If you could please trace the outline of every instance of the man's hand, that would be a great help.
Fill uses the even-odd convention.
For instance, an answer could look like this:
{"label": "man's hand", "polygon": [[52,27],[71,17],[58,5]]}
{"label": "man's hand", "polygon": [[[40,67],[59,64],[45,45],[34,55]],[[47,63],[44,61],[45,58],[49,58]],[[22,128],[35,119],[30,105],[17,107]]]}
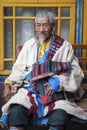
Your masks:
{"label": "man's hand", "polygon": [[3,97],[6,103],[11,97],[11,90],[9,85],[8,84],[4,86]]}
{"label": "man's hand", "polygon": [[45,87],[46,95],[48,95],[49,96],[54,94],[54,92],[51,88],[50,84],[49,83],[45,83]]}

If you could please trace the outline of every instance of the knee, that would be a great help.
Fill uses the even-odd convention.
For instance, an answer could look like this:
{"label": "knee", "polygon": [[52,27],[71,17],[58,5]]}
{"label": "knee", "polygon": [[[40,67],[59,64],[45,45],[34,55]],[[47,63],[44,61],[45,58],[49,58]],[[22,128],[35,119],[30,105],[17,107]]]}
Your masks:
{"label": "knee", "polygon": [[55,115],[55,119],[57,120],[61,120],[59,121],[63,122],[61,121],[66,122],[68,121],[68,115],[66,111],[59,109],[57,111],[56,109]]}
{"label": "knee", "polygon": [[10,126],[14,126],[27,125],[28,124],[28,120],[27,109],[20,105],[16,104],[15,104],[11,106],[10,111],[8,115],[8,121]]}
{"label": "knee", "polygon": [[48,118],[48,122],[52,124],[59,125],[57,124],[66,125],[68,122],[68,118],[69,118],[67,113],[63,110],[60,109],[56,109],[58,110],[53,111]]}
{"label": "knee", "polygon": [[26,108],[23,108],[23,106],[16,104],[12,105],[11,105],[10,109],[10,113],[8,113],[12,115],[16,115],[16,116],[20,114],[21,114],[26,111]]}

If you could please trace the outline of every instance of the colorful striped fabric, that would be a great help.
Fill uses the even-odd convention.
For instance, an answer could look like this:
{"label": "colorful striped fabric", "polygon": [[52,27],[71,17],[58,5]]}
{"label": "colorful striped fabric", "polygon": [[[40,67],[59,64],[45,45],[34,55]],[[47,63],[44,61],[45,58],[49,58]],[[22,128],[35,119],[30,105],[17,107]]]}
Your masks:
{"label": "colorful striped fabric", "polygon": [[66,72],[70,72],[71,68],[71,66],[70,62],[63,62],[51,61],[47,61],[41,64],[36,64],[33,68],[31,74],[31,81],[34,81],[44,78],[51,76],[55,74],[66,73]]}
{"label": "colorful striped fabric", "polygon": [[[45,87],[44,86],[45,82],[47,82],[47,78],[50,76],[57,74],[57,75],[63,73],[67,73],[71,71],[71,63],[69,62],[62,62],[52,61],[53,56],[54,56],[57,51],[62,45],[64,41],[65,40],[60,37],[56,35],[53,35],[53,36],[49,50],[47,57],[47,61],[41,64],[38,63],[34,65],[31,73],[31,82],[32,86],[36,92],[40,94],[42,96],[44,96],[42,99],[45,99],[46,102],[48,100],[49,103],[51,101],[51,97],[45,97]],[[61,98],[61,96],[58,95],[58,96],[55,96],[55,94],[53,99],[56,100],[57,98],[57,101],[59,97]]]}
{"label": "colorful striped fabric", "polygon": [[47,57],[48,60],[52,60],[52,59],[54,55],[57,51],[62,45],[64,41],[65,40],[60,37],[54,34],[52,39],[51,44]]}
{"label": "colorful striped fabric", "polygon": [[45,87],[44,83],[48,82],[47,79],[42,80],[44,79],[40,80],[37,82],[32,82],[32,86],[33,88],[40,96],[44,105],[46,105],[58,100],[65,100],[64,92],[63,91],[59,92],[55,92],[54,94],[49,96],[45,94]]}
{"label": "colorful striped fabric", "polygon": [[47,96],[45,95],[46,96],[41,96],[43,104],[46,105],[58,100],[65,100],[64,92],[60,91],[62,92],[57,92],[52,95],[53,96],[49,95],[51,96]]}

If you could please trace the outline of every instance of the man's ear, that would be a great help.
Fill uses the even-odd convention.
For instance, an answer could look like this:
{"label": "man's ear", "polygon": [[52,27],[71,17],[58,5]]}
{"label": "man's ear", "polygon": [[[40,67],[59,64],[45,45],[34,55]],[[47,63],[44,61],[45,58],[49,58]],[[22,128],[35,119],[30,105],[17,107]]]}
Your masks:
{"label": "man's ear", "polygon": [[54,23],[52,27],[52,32],[55,32],[56,28],[56,25]]}

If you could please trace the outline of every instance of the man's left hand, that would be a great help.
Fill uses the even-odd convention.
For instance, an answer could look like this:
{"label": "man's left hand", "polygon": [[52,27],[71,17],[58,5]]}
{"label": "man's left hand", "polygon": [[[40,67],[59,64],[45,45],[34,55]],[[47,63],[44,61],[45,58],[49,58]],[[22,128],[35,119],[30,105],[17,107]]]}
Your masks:
{"label": "man's left hand", "polygon": [[51,88],[50,84],[49,83],[45,83],[45,87],[46,95],[50,96],[51,94],[51,97],[54,93],[54,92]]}

